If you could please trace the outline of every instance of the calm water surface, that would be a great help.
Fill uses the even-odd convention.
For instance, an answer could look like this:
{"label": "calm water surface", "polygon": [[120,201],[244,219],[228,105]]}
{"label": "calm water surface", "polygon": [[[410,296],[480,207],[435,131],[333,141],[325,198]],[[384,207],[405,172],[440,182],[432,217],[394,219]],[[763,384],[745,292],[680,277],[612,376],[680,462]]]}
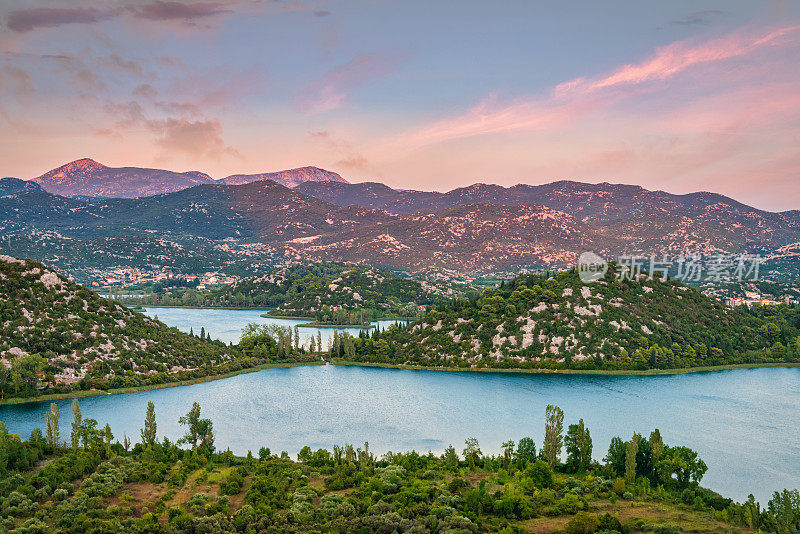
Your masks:
{"label": "calm water surface", "polygon": [[[226,342],[238,343],[243,328],[249,323],[270,324],[292,327],[302,324],[308,324],[312,320],[304,319],[277,319],[260,317],[269,310],[194,309],[190,308],[168,308],[148,307],[144,313],[151,317],[158,316],[159,320],[170,326],[174,326],[187,333],[192,329],[198,335],[202,326],[214,338]],[[299,327],[301,342],[306,346],[312,335],[316,337],[318,332],[322,334],[323,346],[333,337],[334,328],[323,328]],[[395,323],[395,320],[383,320],[372,323],[383,328]],[[356,328],[339,329],[339,331],[345,331],[357,336],[360,330]]]}
{"label": "calm water surface", "polygon": [[[159,435],[175,439],[181,435],[177,418],[188,411],[193,401],[200,402],[204,416],[213,419],[218,446],[242,454],[263,446],[295,454],[304,445],[331,449],[334,444],[369,442],[372,451],[409,450],[440,452],[451,443],[461,451],[465,437],[477,437],[484,452],[498,454],[502,441],[530,436],[542,444],[545,406],[554,402],[565,410],[565,427],[582,417],[593,434],[595,459],[602,459],[613,436],[630,437],[634,430],[647,434],[657,426],[668,444],[683,444],[698,450],[709,468],[702,484],[740,501],[751,492],[765,504],[773,490],[800,487],[800,368],[753,369],[668,376],[586,376],[417,371],[328,365],[264,370],[219,381],[162,390],[81,399],[83,416],[110,423],[116,437],[121,439],[123,432],[137,441],[148,400],[155,402]],[[27,436],[34,427],[43,427],[46,402],[0,407],[0,419],[14,432]],[[243,324],[258,318],[259,312],[229,312],[228,319],[208,320],[221,310],[200,310],[197,315],[205,320],[191,325],[196,332],[203,325],[216,337],[237,328],[232,316]],[[59,401],[62,437],[68,435],[71,417],[69,400]],[[158,308],[159,318],[169,323],[168,314]]]}

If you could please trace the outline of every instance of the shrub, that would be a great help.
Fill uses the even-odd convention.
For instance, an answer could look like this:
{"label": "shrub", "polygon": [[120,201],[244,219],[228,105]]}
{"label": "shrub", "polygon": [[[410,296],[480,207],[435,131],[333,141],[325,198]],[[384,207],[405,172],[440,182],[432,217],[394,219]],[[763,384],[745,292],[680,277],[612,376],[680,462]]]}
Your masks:
{"label": "shrub", "polygon": [[525,470],[525,475],[532,480],[535,485],[540,488],[549,488],[553,483],[553,473],[549,466],[543,460],[538,460],[535,462],[529,463]]}
{"label": "shrub", "polygon": [[592,534],[600,527],[600,523],[596,514],[585,512],[578,512],[568,523],[565,530],[567,534]]}

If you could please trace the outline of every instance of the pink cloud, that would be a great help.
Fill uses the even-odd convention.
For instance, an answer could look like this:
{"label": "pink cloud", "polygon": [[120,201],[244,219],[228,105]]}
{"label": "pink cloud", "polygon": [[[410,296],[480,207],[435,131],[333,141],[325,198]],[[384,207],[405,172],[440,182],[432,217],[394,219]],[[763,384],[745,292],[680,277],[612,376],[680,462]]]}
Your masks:
{"label": "pink cloud", "polygon": [[535,131],[561,127],[572,121],[636,96],[658,90],[648,82],[668,80],[693,67],[715,64],[729,59],[746,56],[766,47],[777,47],[786,44],[800,32],[800,26],[792,26],[754,35],[738,32],[699,44],[689,41],[680,41],[658,49],[652,57],[640,63],[625,65],[610,73],[594,79],[579,77],[560,84],[547,96],[535,96],[498,106],[494,98],[487,99],[461,115],[429,124],[401,134],[388,144],[394,149],[411,149],[461,138],[521,130]]}
{"label": "pink cloud", "polygon": [[341,108],[348,96],[354,89],[367,81],[384,75],[392,71],[396,63],[396,59],[374,54],[364,54],[332,69],[317,81],[310,85],[298,96],[297,100],[304,112],[317,113]]}

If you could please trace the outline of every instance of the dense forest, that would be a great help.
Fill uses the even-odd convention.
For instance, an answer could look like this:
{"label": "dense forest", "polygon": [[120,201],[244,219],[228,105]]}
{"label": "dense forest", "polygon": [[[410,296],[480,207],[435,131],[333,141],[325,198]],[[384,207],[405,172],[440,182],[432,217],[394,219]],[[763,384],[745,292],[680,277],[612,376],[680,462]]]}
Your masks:
{"label": "dense forest", "polygon": [[131,311],[81,286],[71,282],[36,262],[0,256],[0,399],[95,389],[103,390],[155,385],[228,373],[268,363],[312,359],[296,342],[288,351],[263,337],[254,341],[261,349],[244,351],[210,339],[203,330],[196,335],[183,333],[160,322]]}
{"label": "dense forest", "polygon": [[396,327],[352,338],[345,334],[338,336],[331,353],[331,357],[360,362],[472,368],[618,369],[627,370],[668,369],[743,363],[799,362],[800,308],[786,305],[777,306],[731,307],[677,281],[644,274],[634,279],[617,279],[613,264],[605,278],[590,284],[582,284],[575,270],[554,274],[521,276],[470,299],[458,299],[429,311],[420,319],[406,327]]}
{"label": "dense forest", "polygon": [[115,437],[109,425],[83,418],[77,398],[72,404],[72,424],[64,425],[55,403],[44,417],[45,433],[36,428],[26,442],[0,424],[0,530],[20,532],[165,532],[169,533],[332,532],[394,533],[563,532],[569,534],[653,532],[659,534],[676,534],[681,530],[693,532],[796,532],[800,525],[800,501],[797,490],[776,492],[764,509],[751,497],[741,505],[699,485],[707,466],[689,447],[665,445],[657,429],[647,435],[635,433],[627,440],[614,438],[602,462],[594,461],[591,433],[580,420],[564,428],[564,414],[557,406],[548,406],[545,415],[545,438],[540,447],[530,437],[504,442],[500,455],[484,455],[476,438],[466,439],[462,451],[451,445],[440,455],[414,452],[385,454],[376,458],[366,442],[362,447],[334,446],[332,451],[303,447],[292,460],[287,452],[274,453],[266,447],[242,457],[216,448],[213,422],[203,417],[198,402],[179,421],[186,434],[175,442],[159,437],[153,402],[148,404],[138,442],[133,447],[129,436]]}
{"label": "dense forest", "polygon": [[270,315],[310,318],[321,324],[361,324],[385,317],[417,317],[420,308],[443,304],[454,298],[466,296],[471,291],[467,286],[413,279],[374,269],[325,262],[311,265],[293,265],[264,276],[245,278],[233,284],[202,292],[190,287],[165,287],[154,285],[142,296],[122,301],[129,304],[146,305],[216,307],[270,308]]}

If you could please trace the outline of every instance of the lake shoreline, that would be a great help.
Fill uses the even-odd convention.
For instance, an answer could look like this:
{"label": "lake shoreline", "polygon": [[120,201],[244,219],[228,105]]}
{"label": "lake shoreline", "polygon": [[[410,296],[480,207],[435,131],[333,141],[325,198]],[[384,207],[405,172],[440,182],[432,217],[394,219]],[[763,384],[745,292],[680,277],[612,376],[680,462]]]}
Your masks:
{"label": "lake shoreline", "polygon": [[647,376],[674,375],[744,369],[773,368],[800,368],[800,363],[788,362],[778,363],[730,364],[726,365],[671,369],[626,370],[578,369],[552,369],[536,368],[532,369],[518,368],[503,369],[499,368],[458,368],[438,366],[434,367],[414,365],[348,361],[337,359],[326,360],[333,365],[368,367],[378,368],[449,372],[465,372],[519,374],[548,374],[626,376]]}
{"label": "lake shoreline", "polygon": [[161,384],[154,384],[106,390],[80,390],[67,393],[48,394],[36,397],[22,398],[17,397],[0,400],[0,406],[53,401],[77,398],[84,398],[131,393],[143,391],[148,391],[200,384],[234,377],[239,375],[257,372],[267,369],[323,365],[326,363],[322,360],[309,362],[294,362],[270,363],[217,375],[210,375],[198,378]]}
{"label": "lake shoreline", "polygon": [[344,366],[442,372],[460,372],[510,374],[549,374],[572,375],[621,376],[665,376],[733,370],[772,368],[799,368],[800,363],[789,362],[777,363],[735,364],[674,369],[622,370],[543,369],[506,368],[471,368],[431,367],[414,365],[348,361],[337,359],[307,362],[289,362],[265,364],[228,373],[180,381],[106,390],[80,390],[67,393],[49,394],[36,397],[24,398],[17,397],[0,400],[0,406],[12,405],[111,395],[115,395],[193,385],[220,380],[268,369],[324,365],[328,364]]}

